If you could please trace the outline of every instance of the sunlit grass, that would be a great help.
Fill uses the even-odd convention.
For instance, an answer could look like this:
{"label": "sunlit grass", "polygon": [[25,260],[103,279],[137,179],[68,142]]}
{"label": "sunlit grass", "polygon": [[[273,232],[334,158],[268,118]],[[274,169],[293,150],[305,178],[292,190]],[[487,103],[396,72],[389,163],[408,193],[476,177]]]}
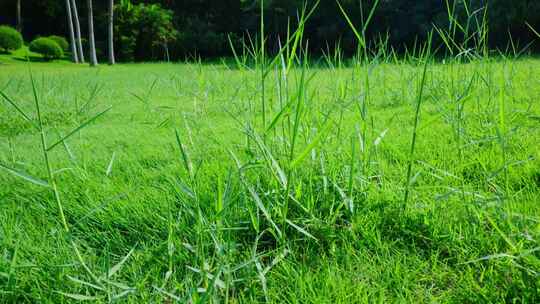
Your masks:
{"label": "sunlit grass", "polygon": [[[105,301],[118,295],[133,302],[173,299],[248,301],[360,301],[364,299],[423,301],[505,301],[516,298],[529,302],[537,299],[538,265],[539,133],[540,62],[531,58],[514,61],[481,60],[466,64],[428,63],[413,159],[409,154],[423,66],[374,62],[370,70],[369,120],[363,123],[362,105],[364,93],[363,68],[295,68],[286,73],[286,86],[280,68],[265,77],[267,121],[261,122],[260,75],[256,70],[228,69],[221,65],[179,64],[121,65],[90,70],[61,63],[31,63],[49,146],[111,105],[112,109],[48,152],[70,232],[64,233],[53,193],[5,169],[0,175],[1,227],[0,280],[3,300],[16,301],[86,296]],[[39,132],[4,99],[0,108],[0,164],[37,180],[49,180],[39,145]],[[12,63],[1,67],[0,88],[31,120],[36,119],[27,63]],[[80,265],[71,243],[75,242],[92,273],[101,274],[123,260],[112,284],[106,293]],[[406,184],[411,186],[406,211],[401,211]]]}

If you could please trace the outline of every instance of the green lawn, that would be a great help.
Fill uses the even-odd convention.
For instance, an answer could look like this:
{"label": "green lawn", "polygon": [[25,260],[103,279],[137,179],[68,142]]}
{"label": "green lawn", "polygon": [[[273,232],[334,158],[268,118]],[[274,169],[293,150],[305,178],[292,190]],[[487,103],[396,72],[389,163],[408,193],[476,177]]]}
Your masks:
{"label": "green lawn", "polygon": [[[0,99],[0,302],[64,303],[74,298],[135,303],[207,302],[346,303],[367,302],[540,303],[540,59],[487,59],[464,63],[429,63],[421,97],[419,99],[423,65],[384,63],[366,66],[327,68],[321,65],[289,70],[285,79],[281,70],[271,70],[264,81],[264,104],[260,72],[221,64],[124,64],[91,68],[62,61],[28,63],[5,56],[0,57],[0,90],[30,118],[26,120],[8,100]],[[33,73],[47,147],[60,142],[47,153],[53,179],[48,178],[29,73]],[[417,102],[421,101],[415,145],[410,153]],[[83,123],[83,128],[62,142],[58,140]],[[111,106],[110,110],[89,124],[83,122]],[[58,201],[52,189],[36,183],[58,186]],[[62,222],[58,202],[65,212],[66,226]]]}

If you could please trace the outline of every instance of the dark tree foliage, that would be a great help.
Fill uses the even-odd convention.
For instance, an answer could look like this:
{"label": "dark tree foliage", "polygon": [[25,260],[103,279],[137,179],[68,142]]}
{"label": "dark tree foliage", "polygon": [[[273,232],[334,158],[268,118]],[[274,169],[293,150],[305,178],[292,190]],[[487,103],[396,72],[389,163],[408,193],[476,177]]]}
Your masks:
{"label": "dark tree foliage", "polygon": [[115,8],[116,19],[114,25],[116,50],[118,59],[122,61],[147,60],[153,60],[165,58],[168,52],[170,43],[176,40],[178,34],[173,25],[173,12],[163,8],[158,4],[146,4],[142,3],[136,4],[123,0]]}
{"label": "dark tree foliage", "polygon": [[[540,29],[540,1],[536,0],[483,0],[488,6],[491,36],[493,44],[500,46],[506,45],[510,36],[513,40],[521,42],[521,44],[525,44],[532,40],[534,36],[524,22],[528,23],[536,29]],[[540,50],[540,46],[536,43],[537,51]]]}
{"label": "dark tree foliage", "polygon": [[[115,28],[117,54],[120,60],[141,60],[164,59],[166,52],[172,60],[193,57],[231,56],[229,37],[235,45],[241,45],[242,41],[256,40],[260,32],[260,5],[264,3],[263,9],[268,52],[278,49],[278,41],[284,42],[289,27],[292,31],[296,27],[300,13],[303,9],[310,10],[317,0],[123,0],[119,0],[115,8],[118,13]],[[448,13],[470,33],[478,30],[479,22],[486,21],[489,29],[488,42],[491,48],[505,49],[511,45],[520,48],[527,46],[529,51],[540,51],[540,44],[526,23],[535,28],[540,29],[540,0],[381,0],[366,32],[366,36],[371,47],[382,40],[397,51],[413,48],[416,43],[424,41],[434,26],[445,31],[452,27]],[[315,55],[339,45],[344,54],[353,54],[357,47],[357,41],[334,0],[321,0],[305,28],[304,41],[309,41],[309,49]],[[26,41],[38,36],[54,34],[65,36],[67,31],[64,13],[63,1],[51,0],[22,1],[23,28]],[[375,0],[339,0],[356,27],[360,28]],[[104,55],[106,36],[107,1],[95,1],[96,37],[99,55]],[[0,24],[15,25],[15,0],[0,1]],[[137,20],[129,20],[125,8],[128,2],[135,7],[144,7],[148,12],[148,17],[141,14]],[[85,1],[78,1],[82,25],[86,25],[85,14]],[[458,43],[466,41],[464,33],[457,29],[454,37]],[[434,46],[439,48],[442,44],[439,34],[434,33]],[[158,34],[168,28],[166,40]]]}

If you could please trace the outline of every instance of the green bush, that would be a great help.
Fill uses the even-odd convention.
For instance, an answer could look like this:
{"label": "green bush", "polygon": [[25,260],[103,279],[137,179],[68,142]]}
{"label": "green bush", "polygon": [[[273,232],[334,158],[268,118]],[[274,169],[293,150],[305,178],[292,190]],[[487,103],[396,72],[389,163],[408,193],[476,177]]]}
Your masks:
{"label": "green bush", "polygon": [[8,26],[0,26],[0,50],[6,51],[10,52],[8,51],[16,50],[22,47],[23,43],[23,39],[21,34],[16,30]]}
{"label": "green bush", "polygon": [[47,60],[59,58],[63,56],[63,52],[62,48],[58,44],[58,43],[51,39],[47,38],[38,38],[30,43],[29,47],[30,51],[35,52],[40,54]]}
{"label": "green bush", "polygon": [[68,51],[69,49],[69,44],[67,40],[64,37],[56,35],[52,35],[48,37],[48,38],[54,41],[61,47],[63,51]]}

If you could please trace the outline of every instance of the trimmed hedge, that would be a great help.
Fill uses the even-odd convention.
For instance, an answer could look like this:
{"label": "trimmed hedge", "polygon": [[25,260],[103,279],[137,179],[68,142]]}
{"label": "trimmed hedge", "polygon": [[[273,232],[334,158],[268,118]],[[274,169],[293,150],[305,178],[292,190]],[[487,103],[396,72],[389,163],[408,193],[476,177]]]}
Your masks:
{"label": "trimmed hedge", "polygon": [[64,37],[56,35],[52,35],[48,37],[48,38],[54,41],[61,47],[63,51],[68,51],[69,49],[69,44],[67,40]]}
{"label": "trimmed hedge", "polygon": [[38,53],[43,56],[45,60],[57,59],[63,57],[63,52],[62,48],[58,44],[58,43],[53,40],[49,38],[38,38],[30,43],[29,47],[30,51]]}
{"label": "trimmed hedge", "polygon": [[19,49],[23,46],[23,39],[21,34],[15,29],[8,26],[0,26],[0,50],[7,51],[7,52]]}

